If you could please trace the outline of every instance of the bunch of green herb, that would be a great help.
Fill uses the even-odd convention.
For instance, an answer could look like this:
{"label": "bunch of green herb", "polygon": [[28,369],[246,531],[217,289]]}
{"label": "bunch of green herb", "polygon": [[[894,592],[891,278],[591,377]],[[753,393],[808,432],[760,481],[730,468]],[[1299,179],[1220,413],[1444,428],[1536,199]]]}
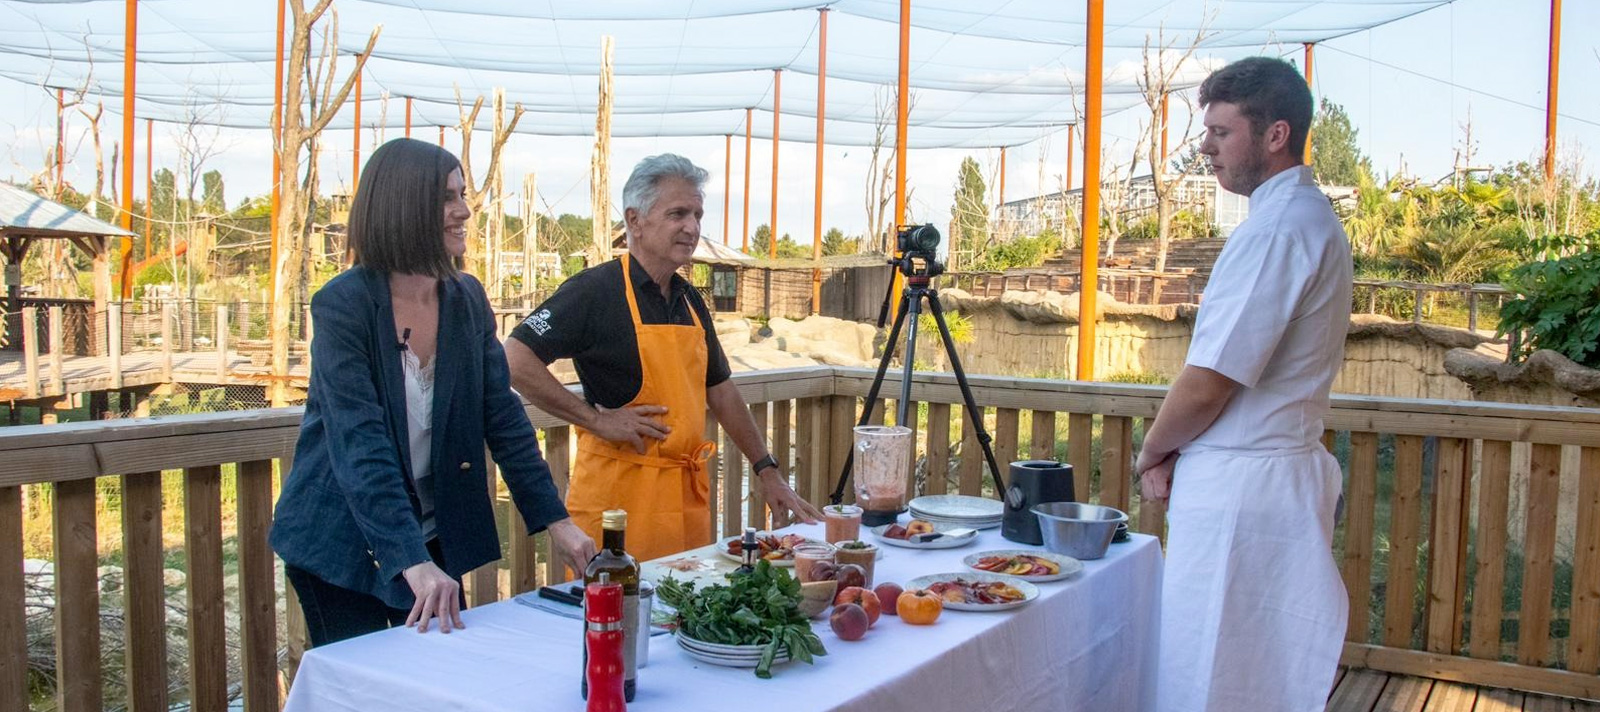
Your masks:
{"label": "bunch of green herb", "polygon": [[678,632],[697,640],[726,645],[765,645],[755,674],[762,679],[771,678],[771,666],[780,650],[787,650],[791,659],[811,663],[814,656],[827,655],[823,644],[811,629],[809,621],[798,611],[801,595],[799,582],[782,569],[774,568],[767,560],[760,560],[752,573],[729,576],[729,585],[713,584],[698,591],[694,582],[685,583],[670,577],[661,582],[656,595],[677,610]]}

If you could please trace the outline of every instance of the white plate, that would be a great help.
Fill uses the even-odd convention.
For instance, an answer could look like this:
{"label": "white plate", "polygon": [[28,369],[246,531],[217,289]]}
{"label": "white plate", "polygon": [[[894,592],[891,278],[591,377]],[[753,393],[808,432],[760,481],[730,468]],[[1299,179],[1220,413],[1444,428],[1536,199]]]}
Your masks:
{"label": "white plate", "polygon": [[950,495],[927,495],[915,498],[908,505],[909,509],[934,517],[962,521],[1000,519],[1004,513],[1004,503],[999,500],[965,495]]}
{"label": "white plate", "polygon": [[966,556],[962,563],[975,572],[989,574],[998,573],[977,568],[977,564],[984,558],[995,556],[1002,556],[1006,557],[1028,555],[1055,562],[1061,569],[1055,574],[1034,576],[1011,574],[1001,574],[1033,582],[1047,582],[1061,580],[1076,574],[1084,569],[1083,564],[1076,559],[1063,555],[1041,550],[1013,550],[998,550],[979,552]]}
{"label": "white plate", "polygon": [[1001,526],[1003,520],[983,520],[961,519],[952,519],[926,515],[913,512],[911,516],[916,519],[920,519],[931,522],[937,525],[942,525],[946,528],[968,527],[981,530],[991,529]]}
{"label": "white plate", "polygon": [[[717,543],[717,553],[725,558],[743,564],[742,556],[728,553],[728,545],[729,541],[737,541],[742,539],[742,534],[721,539]],[[788,559],[766,559],[774,566],[788,568],[792,568],[794,564],[792,557]],[[826,543],[820,540],[807,538],[805,543]],[[761,532],[757,536],[765,536],[771,533]]]}
{"label": "white plate", "polygon": [[[886,537],[882,534],[890,525],[873,526],[870,530],[881,543],[892,546],[914,549],[939,549],[958,548],[973,543],[977,538],[976,532],[964,537],[941,537],[925,543],[917,543],[904,539],[897,539]],[[947,526],[942,529],[951,529],[957,527]],[[935,530],[940,531],[941,527],[936,525]]]}
{"label": "white plate", "polygon": [[1004,582],[1016,588],[1024,594],[1024,600],[995,604],[961,603],[945,601],[944,607],[951,610],[972,611],[1001,611],[1021,607],[1039,596],[1039,589],[1033,584],[1013,576],[1006,576],[982,572],[965,572],[935,574],[918,577],[911,580],[905,586],[906,590],[917,589],[925,589],[933,583],[961,579],[978,582]]}
{"label": "white plate", "polygon": [[[724,667],[745,668],[754,668],[759,665],[762,646],[717,646],[725,648],[753,649],[753,653],[745,652],[730,655],[702,649],[698,646],[713,645],[675,635],[681,650],[692,658],[705,663]],[[774,664],[784,663],[790,660],[787,650],[781,650],[774,660]]]}

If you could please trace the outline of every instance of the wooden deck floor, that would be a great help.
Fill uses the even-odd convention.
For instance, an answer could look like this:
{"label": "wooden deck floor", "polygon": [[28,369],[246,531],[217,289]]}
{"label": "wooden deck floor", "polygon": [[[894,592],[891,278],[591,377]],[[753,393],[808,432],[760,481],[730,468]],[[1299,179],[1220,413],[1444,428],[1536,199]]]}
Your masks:
{"label": "wooden deck floor", "polygon": [[1524,693],[1366,670],[1341,670],[1326,712],[1600,712],[1600,703]]}

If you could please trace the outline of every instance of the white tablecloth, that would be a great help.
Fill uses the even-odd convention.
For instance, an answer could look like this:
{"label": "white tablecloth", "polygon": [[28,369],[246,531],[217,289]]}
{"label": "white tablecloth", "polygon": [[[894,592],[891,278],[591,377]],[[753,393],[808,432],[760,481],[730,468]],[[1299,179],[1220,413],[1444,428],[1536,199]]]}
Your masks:
{"label": "white tablecloth", "polygon": [[[708,666],[686,656],[668,635],[653,636],[647,665],[639,673],[634,710],[858,710],[887,711],[1079,710],[1098,712],[1140,712],[1153,709],[1161,553],[1155,538],[1135,534],[1131,542],[1113,545],[1106,558],[1087,562],[1085,572],[1064,581],[1039,584],[1040,598],[1016,610],[984,613],[946,610],[934,626],[912,626],[885,614],[861,641],[845,642],[833,635],[825,619],[814,626],[829,653],[811,665],[792,663],[775,666],[773,679],[760,680],[749,670]],[[508,600],[463,612],[464,628],[447,635],[396,628],[309,651],[304,657],[287,702],[286,712],[471,710],[483,712],[580,711],[581,623]],[[876,566],[875,580],[904,582],[923,574],[965,571],[960,559],[978,551],[1021,548],[992,529],[982,532],[974,544],[945,551],[888,548]],[[793,530],[821,538],[821,526],[799,525]]]}

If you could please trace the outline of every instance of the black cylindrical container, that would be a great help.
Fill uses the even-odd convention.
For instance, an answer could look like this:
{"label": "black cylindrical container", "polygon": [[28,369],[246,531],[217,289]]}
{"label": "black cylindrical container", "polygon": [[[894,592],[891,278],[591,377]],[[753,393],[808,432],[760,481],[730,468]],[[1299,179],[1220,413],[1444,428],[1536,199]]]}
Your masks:
{"label": "black cylindrical container", "polygon": [[1009,485],[1004,497],[1005,506],[1002,523],[1002,536],[1010,541],[1041,546],[1043,540],[1038,519],[1031,510],[1034,505],[1050,502],[1074,502],[1073,469],[1071,465],[1051,460],[1026,460],[1011,463],[1009,467]]}

